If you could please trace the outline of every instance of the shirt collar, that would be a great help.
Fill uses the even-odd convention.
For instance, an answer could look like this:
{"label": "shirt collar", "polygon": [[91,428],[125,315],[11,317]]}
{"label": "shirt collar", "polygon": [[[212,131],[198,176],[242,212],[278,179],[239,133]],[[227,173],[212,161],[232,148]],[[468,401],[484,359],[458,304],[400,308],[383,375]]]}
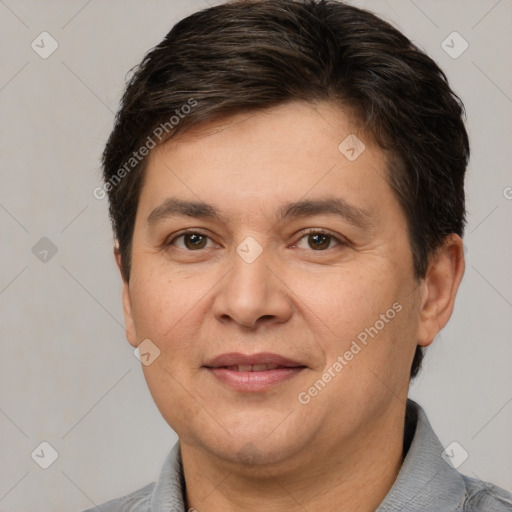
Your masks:
{"label": "shirt collar", "polygon": [[183,472],[180,446],[178,441],[167,456],[164,463],[157,483],[153,490],[150,509],[151,512],[185,512],[185,503],[184,499],[185,493],[185,482]]}
{"label": "shirt collar", "polygon": [[376,512],[395,512],[413,510],[420,510],[424,512],[454,512],[461,509],[461,505],[466,498],[466,486],[462,475],[445,461],[441,455],[444,450],[433,430],[422,407],[411,400],[407,400],[407,410],[405,427],[407,436],[407,430],[415,429],[411,444],[395,482],[378,508]]}
{"label": "shirt collar", "polygon": [[[461,504],[466,498],[466,487],[462,476],[442,458],[443,448],[431,427],[424,410],[416,403],[409,399],[406,406],[405,439],[412,438],[410,445],[401,468],[395,482],[376,512],[402,512],[414,509],[424,512],[453,512],[460,510]],[[177,442],[166,458],[157,483],[151,497],[151,512],[185,512],[185,487],[179,442]]]}

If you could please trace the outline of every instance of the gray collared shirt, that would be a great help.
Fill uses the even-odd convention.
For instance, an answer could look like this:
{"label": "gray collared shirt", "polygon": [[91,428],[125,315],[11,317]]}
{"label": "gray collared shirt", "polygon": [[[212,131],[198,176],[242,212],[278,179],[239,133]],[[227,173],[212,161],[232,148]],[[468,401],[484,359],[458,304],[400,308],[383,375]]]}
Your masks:
{"label": "gray collared shirt", "polygon": [[[412,400],[408,400],[407,405],[406,438],[410,437],[410,445],[399,473],[395,482],[376,512],[497,512],[512,511],[512,494],[491,484],[462,475],[442,458],[443,448],[431,427],[423,409]],[[177,442],[166,458],[157,483],[152,483],[130,494],[95,507],[83,512],[190,512],[185,509],[184,494],[185,484],[182,468],[179,442]]]}

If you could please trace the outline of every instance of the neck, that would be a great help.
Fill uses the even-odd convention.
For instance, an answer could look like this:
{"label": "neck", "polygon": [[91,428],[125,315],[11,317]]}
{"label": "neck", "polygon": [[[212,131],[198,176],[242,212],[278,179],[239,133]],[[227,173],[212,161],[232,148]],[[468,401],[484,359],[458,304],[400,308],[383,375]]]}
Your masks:
{"label": "neck", "polygon": [[317,512],[334,509],[338,512],[373,512],[383,500],[394,482],[402,464],[405,409],[401,407],[377,421],[370,431],[361,428],[350,440],[323,448],[313,442],[311,451],[298,453],[295,460],[266,467],[244,467],[211,455],[193,445],[180,442],[186,486],[186,510],[202,512],[237,512],[241,510],[252,512],[264,510],[268,512]]}

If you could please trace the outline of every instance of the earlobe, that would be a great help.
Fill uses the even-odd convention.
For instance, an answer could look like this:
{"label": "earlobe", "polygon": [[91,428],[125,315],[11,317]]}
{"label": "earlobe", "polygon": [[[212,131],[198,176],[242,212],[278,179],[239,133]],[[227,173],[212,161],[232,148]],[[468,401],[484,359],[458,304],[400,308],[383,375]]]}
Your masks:
{"label": "earlobe", "polygon": [[122,292],[122,303],[125,322],[126,337],[129,343],[134,347],[138,346],[136,333],[133,319],[131,299],[130,293],[129,282],[124,279],[124,275],[122,269],[122,261],[117,240],[114,247],[114,256],[121,275],[123,285]]}
{"label": "earlobe", "polygon": [[456,295],[464,273],[465,265],[462,239],[456,234],[447,236],[440,248],[432,255],[426,275],[422,282],[422,288],[421,305],[418,334],[418,345],[427,346],[431,344],[435,337],[447,323],[453,311]]}

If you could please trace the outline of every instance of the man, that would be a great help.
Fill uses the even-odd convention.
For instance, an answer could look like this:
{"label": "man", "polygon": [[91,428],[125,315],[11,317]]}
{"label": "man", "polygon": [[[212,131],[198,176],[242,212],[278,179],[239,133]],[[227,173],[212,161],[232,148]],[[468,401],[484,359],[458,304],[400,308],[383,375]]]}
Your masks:
{"label": "man", "polygon": [[512,496],[502,489],[461,475],[442,458],[443,449],[420,406],[407,399],[410,379],[419,371],[423,351],[449,320],[463,272],[464,176],[470,152],[461,103],[436,64],[393,27],[366,11],[334,1],[238,1],[207,9],[182,20],[145,58],[128,85],[104,155],[104,185],[97,194],[108,193],[116,241],[115,256],[123,278],[123,302],[128,342],[139,350],[148,387],[162,415],[180,438],[165,463],[158,482],[97,507],[104,511],[423,511],[512,511]]}

